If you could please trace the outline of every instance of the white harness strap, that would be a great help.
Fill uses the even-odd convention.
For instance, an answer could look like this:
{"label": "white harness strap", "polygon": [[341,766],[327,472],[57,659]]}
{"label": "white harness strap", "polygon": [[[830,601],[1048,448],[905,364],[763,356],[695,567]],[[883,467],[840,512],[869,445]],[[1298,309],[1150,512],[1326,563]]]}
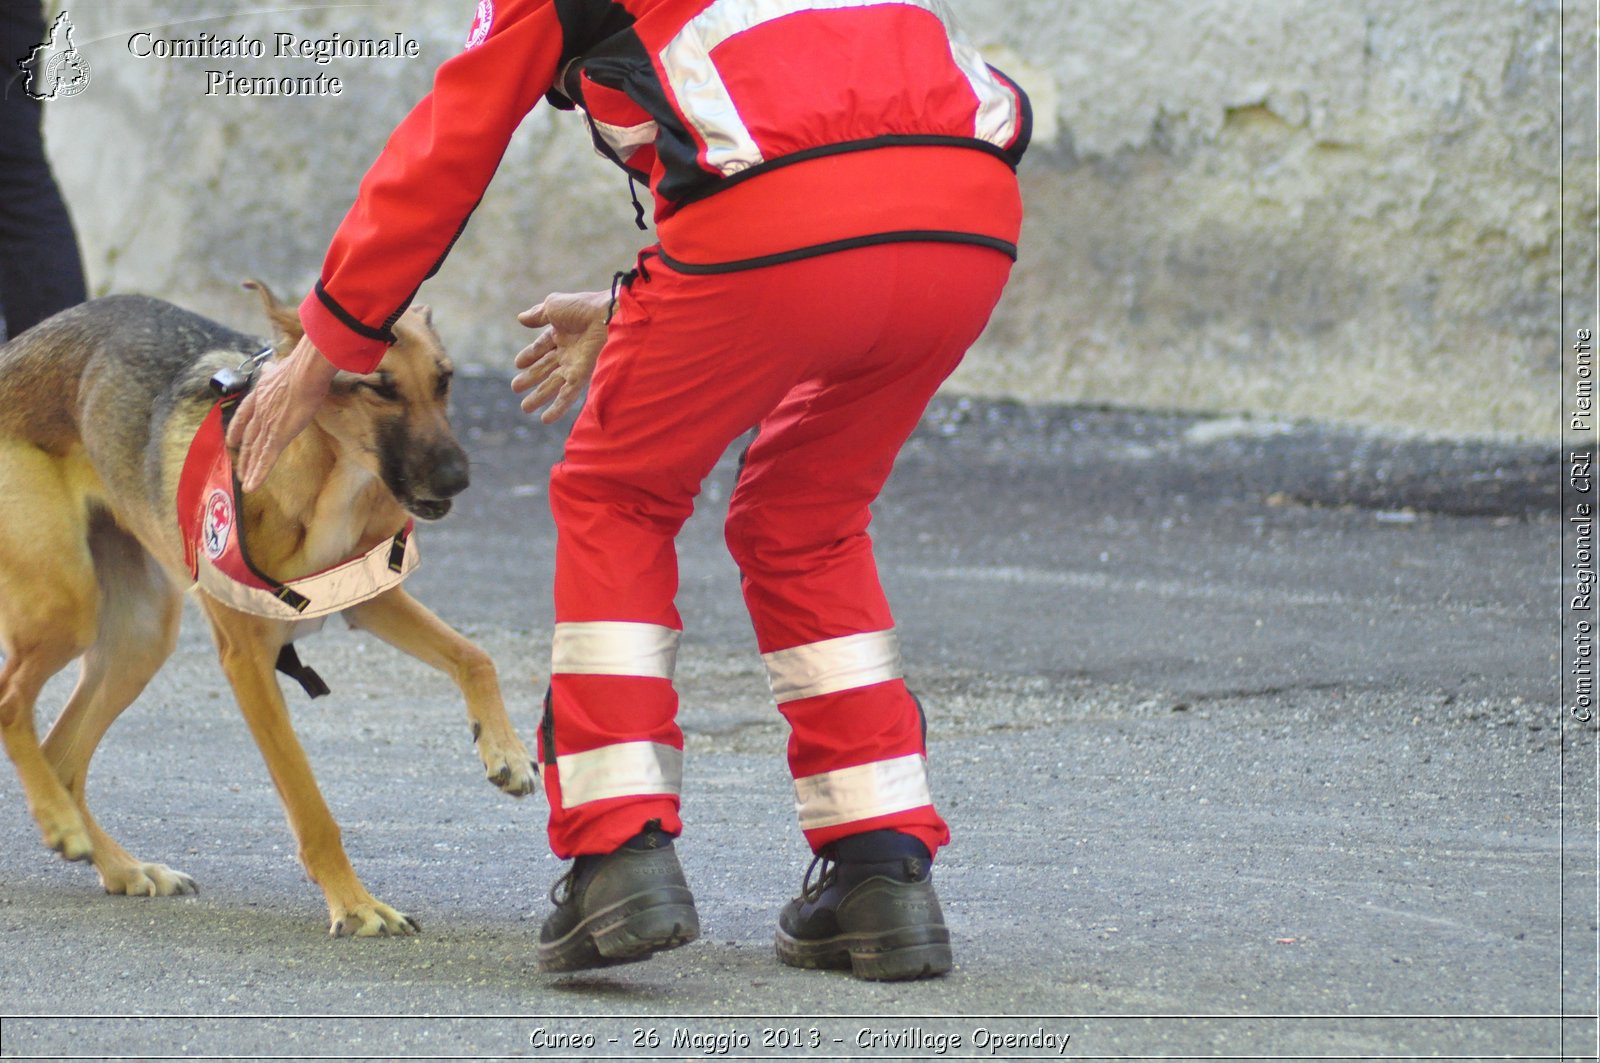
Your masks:
{"label": "white harness strap", "polygon": [[418,546],[410,536],[382,542],[368,553],[312,575],[282,584],[293,596],[240,582],[216,568],[203,550],[200,554],[196,581],[204,591],[220,601],[242,611],[261,616],[294,621],[328,616],[364,602],[402,583],[420,562]]}

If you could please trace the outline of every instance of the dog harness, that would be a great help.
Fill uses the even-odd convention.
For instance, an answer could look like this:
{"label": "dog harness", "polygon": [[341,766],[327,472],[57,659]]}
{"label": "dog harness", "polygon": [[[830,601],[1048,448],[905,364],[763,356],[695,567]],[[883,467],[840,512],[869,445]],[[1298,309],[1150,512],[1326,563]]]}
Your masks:
{"label": "dog harness", "polygon": [[[227,426],[251,379],[242,371],[222,371],[212,382],[220,397],[205,416],[189,448],[179,480],[176,507],[190,575],[208,595],[242,612],[289,622],[312,620],[338,613],[399,585],[419,565],[419,552],[412,538],[414,522],[409,520],[393,537],[367,552],[307,576],[280,582],[253,565],[245,548],[242,520],[245,509],[225,439]],[[301,664],[291,644],[285,646],[277,668],[301,682],[312,696],[327,690],[315,673]],[[272,352],[269,347],[246,361],[258,365]]]}

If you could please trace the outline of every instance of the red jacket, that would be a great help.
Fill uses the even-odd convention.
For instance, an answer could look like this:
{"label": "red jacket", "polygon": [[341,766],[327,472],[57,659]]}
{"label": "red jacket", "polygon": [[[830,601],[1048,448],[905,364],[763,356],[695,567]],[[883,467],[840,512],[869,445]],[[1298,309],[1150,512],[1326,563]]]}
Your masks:
{"label": "red jacket", "polygon": [[466,50],[440,65],[432,92],[396,128],[331,243],[319,285],[301,307],[302,322],[315,345],[343,369],[370,373],[394,338],[389,329],[445,257],[494,174],[514,129],[542,96],[559,108],[583,110],[598,150],[651,188],[663,258],[683,272],[712,272],[753,267],[891,239],[982,243],[1014,256],[1022,209],[1013,171],[1028,143],[1031,121],[1025,94],[946,27],[942,0],[480,0]]}

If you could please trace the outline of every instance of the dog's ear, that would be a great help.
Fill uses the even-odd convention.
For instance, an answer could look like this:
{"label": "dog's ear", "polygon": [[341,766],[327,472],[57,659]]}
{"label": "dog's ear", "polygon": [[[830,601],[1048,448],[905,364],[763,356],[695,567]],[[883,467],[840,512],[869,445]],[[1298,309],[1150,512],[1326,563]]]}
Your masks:
{"label": "dog's ear", "polygon": [[253,278],[244,281],[242,286],[257,293],[274,331],[274,338],[281,354],[290,349],[300,340],[304,332],[296,310],[279,302],[264,282]]}
{"label": "dog's ear", "polygon": [[431,326],[433,322],[433,311],[429,304],[413,304],[410,309],[420,314],[427,325]]}

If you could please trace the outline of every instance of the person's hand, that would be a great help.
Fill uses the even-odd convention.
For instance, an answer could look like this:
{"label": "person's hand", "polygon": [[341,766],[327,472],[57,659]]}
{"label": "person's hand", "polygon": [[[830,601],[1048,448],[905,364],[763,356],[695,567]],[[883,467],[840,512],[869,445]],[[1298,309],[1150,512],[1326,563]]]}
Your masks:
{"label": "person's hand", "polygon": [[547,425],[561,418],[578,398],[591,376],[607,332],[606,319],[610,303],[608,292],[552,293],[539,304],[518,315],[518,321],[530,328],[545,326],[545,332],[516,356],[515,366],[522,371],[512,379],[512,390],[518,394],[529,392],[521,401],[521,409],[529,415],[548,403],[550,407],[539,418]]}
{"label": "person's hand", "polygon": [[288,357],[265,364],[258,370],[256,382],[233,415],[226,440],[230,446],[239,448],[236,465],[242,490],[249,493],[262,485],[282,451],[314,418],[338,369],[321,354],[308,338],[302,337]]}

